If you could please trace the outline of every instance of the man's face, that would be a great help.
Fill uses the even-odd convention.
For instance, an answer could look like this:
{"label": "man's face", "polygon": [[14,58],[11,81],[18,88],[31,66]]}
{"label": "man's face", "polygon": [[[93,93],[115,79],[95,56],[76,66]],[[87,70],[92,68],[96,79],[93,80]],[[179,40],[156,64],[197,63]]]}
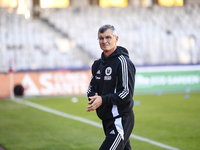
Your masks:
{"label": "man's face", "polygon": [[111,29],[107,29],[104,33],[100,33],[98,34],[99,38],[98,36],[100,48],[105,52],[110,52],[108,51],[112,52],[116,49],[118,38],[118,36],[115,36],[112,34],[112,30]]}

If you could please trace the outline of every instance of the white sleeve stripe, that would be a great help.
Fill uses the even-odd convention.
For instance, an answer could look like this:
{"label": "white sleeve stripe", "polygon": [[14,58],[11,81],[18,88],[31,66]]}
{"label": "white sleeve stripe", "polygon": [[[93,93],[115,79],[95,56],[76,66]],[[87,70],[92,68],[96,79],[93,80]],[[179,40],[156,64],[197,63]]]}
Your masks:
{"label": "white sleeve stripe", "polygon": [[[87,91],[87,93],[88,95],[91,91],[91,87],[93,86],[89,85],[89,87]],[[91,82],[93,78],[93,74],[91,77]]]}
{"label": "white sleeve stripe", "polygon": [[124,88],[124,89],[119,95],[121,99],[122,97],[122,99],[126,97],[127,96],[129,92],[128,83],[128,71],[127,62],[124,56],[122,55],[118,57],[121,62],[122,68],[122,85]]}

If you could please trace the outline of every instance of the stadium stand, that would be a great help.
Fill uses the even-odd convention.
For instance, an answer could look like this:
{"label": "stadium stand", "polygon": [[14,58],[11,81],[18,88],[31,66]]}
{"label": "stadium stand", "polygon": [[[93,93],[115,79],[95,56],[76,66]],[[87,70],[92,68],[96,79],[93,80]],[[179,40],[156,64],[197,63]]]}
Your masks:
{"label": "stadium stand", "polygon": [[[200,64],[200,5],[185,5],[182,7],[166,7],[155,5],[151,7],[136,8],[131,6],[123,8],[111,7],[104,8],[97,6],[86,6],[82,7],[70,6],[66,8],[52,9],[41,9],[41,17],[37,19],[25,19],[23,15],[17,14],[15,9],[11,10],[10,9],[0,8],[0,40],[1,46],[0,56],[5,59],[0,59],[1,72],[8,70],[9,64],[9,60],[12,59],[14,70],[18,71],[23,70],[66,68],[80,68],[86,65],[89,66],[92,61],[100,56],[101,51],[98,44],[97,35],[98,28],[104,24],[113,24],[116,28],[120,37],[119,44],[125,47],[129,50],[130,56],[134,63],[141,66],[150,65],[163,65],[186,64]],[[62,51],[62,40],[66,41],[68,47]],[[85,57],[81,57],[84,53]]]}
{"label": "stadium stand", "polygon": [[[1,42],[0,49],[0,72],[7,72],[11,64],[14,71],[33,70],[51,69],[66,68],[79,68],[85,65],[75,57],[74,52],[75,46],[73,45],[73,41],[66,40],[63,36],[57,33],[46,25],[46,24],[39,19],[25,19],[24,15],[17,14],[16,9],[8,8],[0,8],[0,44]],[[63,45],[59,44],[64,40],[69,45]],[[64,47],[66,51],[62,52],[62,47]]]}
{"label": "stadium stand", "polygon": [[100,51],[96,40],[98,27],[106,23],[114,24],[118,30],[118,33],[120,37],[120,45],[127,47],[135,64],[140,65],[170,64],[195,64],[200,62],[199,58],[200,22],[200,9],[199,5],[187,5],[183,7],[164,7],[156,5],[148,8],[135,8],[131,7],[121,8],[113,8],[89,7],[70,7],[63,9],[43,9],[42,16],[57,28],[68,34],[72,38],[76,40],[77,44],[81,45],[87,52],[92,54],[96,59],[99,55]]}

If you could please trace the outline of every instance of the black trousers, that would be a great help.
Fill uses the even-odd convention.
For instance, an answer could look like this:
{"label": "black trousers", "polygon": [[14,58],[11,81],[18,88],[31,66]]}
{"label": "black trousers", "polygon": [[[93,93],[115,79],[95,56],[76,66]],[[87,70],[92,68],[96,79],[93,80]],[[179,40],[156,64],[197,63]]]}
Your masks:
{"label": "black trousers", "polygon": [[134,126],[135,118],[134,120],[134,115],[132,112],[131,114],[127,116],[123,116],[115,119],[113,120],[102,121],[103,125],[104,132],[106,136],[106,137],[99,150],[131,150],[131,146],[130,143],[129,138],[132,132]]}

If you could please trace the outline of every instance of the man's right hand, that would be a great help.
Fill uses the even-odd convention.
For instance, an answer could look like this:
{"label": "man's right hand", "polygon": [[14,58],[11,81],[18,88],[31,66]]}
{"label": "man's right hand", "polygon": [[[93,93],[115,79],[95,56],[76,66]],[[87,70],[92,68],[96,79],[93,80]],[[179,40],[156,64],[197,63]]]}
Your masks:
{"label": "man's right hand", "polygon": [[102,99],[100,95],[99,97],[97,93],[95,93],[95,96],[89,97],[91,99],[89,103],[88,102],[87,112],[93,111],[97,109],[98,107],[102,105]]}

